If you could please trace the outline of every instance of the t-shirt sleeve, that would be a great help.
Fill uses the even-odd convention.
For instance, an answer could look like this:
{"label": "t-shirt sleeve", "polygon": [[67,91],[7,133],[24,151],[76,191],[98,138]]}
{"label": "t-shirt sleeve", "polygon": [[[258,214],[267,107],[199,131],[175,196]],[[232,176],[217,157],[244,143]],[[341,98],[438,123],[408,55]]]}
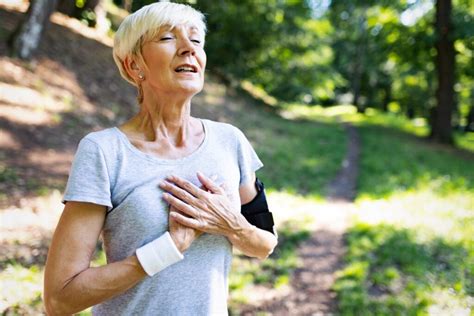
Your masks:
{"label": "t-shirt sleeve", "polygon": [[110,180],[108,171],[104,155],[99,145],[91,140],[84,138],[80,142],[75,156],[72,165],[66,188],[63,199],[63,204],[68,201],[87,202],[106,206],[109,211],[112,207],[111,199]]}
{"label": "t-shirt sleeve", "polygon": [[243,133],[238,129],[238,139],[239,143],[238,156],[238,160],[240,172],[240,181],[239,185],[241,186],[251,181],[253,173],[254,173],[263,166],[263,164],[250,143]]}

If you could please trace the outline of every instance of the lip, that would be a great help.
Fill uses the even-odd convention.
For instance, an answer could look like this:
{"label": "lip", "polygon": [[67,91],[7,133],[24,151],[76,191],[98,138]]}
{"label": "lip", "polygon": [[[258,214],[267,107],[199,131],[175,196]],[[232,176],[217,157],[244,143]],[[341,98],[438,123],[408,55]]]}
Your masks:
{"label": "lip", "polygon": [[[181,64],[174,68],[174,71],[178,73],[182,73],[176,70],[182,67],[188,67],[193,69],[193,72],[190,73],[197,73],[198,71],[198,67],[192,64],[187,64],[187,63],[185,64]],[[185,72],[185,74],[189,74],[189,72]]]}

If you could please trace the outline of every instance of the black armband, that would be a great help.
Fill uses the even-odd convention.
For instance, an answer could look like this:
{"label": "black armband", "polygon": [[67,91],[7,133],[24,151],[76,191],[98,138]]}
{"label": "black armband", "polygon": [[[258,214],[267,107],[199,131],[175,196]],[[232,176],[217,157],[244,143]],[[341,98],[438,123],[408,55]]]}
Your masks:
{"label": "black armband", "polygon": [[241,211],[242,215],[246,218],[249,223],[259,228],[270,232],[274,234],[274,228],[273,230],[274,223],[272,214],[269,210],[264,189],[263,183],[257,178],[255,182],[256,187],[258,192],[256,197],[250,202],[246,204],[241,206]]}

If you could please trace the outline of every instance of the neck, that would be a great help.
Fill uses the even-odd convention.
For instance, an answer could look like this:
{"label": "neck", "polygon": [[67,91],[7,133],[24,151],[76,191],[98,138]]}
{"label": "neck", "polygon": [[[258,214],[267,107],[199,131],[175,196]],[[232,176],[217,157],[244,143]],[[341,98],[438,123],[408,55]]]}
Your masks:
{"label": "neck", "polygon": [[166,96],[161,95],[158,99],[155,95],[145,95],[144,100],[141,105],[140,112],[126,124],[129,128],[143,136],[146,141],[165,141],[177,147],[184,146],[190,136],[191,124],[190,108],[191,104],[191,97],[178,99],[174,96]]}

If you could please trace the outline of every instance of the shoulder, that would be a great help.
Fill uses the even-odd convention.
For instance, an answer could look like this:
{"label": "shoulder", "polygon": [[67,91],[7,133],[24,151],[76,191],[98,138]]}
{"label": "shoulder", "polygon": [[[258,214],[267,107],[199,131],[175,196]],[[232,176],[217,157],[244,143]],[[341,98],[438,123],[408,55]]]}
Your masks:
{"label": "shoulder", "polygon": [[117,144],[120,140],[120,135],[116,128],[109,128],[98,131],[91,132],[82,138],[79,144],[79,148],[82,147],[86,147],[90,148],[92,147],[100,149],[107,152],[116,148],[117,148]]}
{"label": "shoulder", "polygon": [[75,156],[77,160],[81,160],[85,159],[90,161],[99,159],[99,161],[103,159],[114,162],[122,150],[122,146],[119,133],[115,128],[108,128],[106,129],[89,133],[81,139],[77,147]]}
{"label": "shoulder", "polygon": [[237,141],[242,139],[242,137],[246,138],[245,137],[242,131],[237,127],[231,124],[227,123],[213,121],[211,120],[203,119],[203,123],[204,122],[206,126],[212,134],[217,135],[221,138],[227,139],[229,140],[233,139],[237,140]]}
{"label": "shoulder", "polygon": [[82,138],[81,142],[85,140],[86,141],[92,142],[100,146],[106,144],[111,141],[115,139],[117,139],[117,132],[114,130],[117,128],[109,128],[98,131],[91,132]]}

